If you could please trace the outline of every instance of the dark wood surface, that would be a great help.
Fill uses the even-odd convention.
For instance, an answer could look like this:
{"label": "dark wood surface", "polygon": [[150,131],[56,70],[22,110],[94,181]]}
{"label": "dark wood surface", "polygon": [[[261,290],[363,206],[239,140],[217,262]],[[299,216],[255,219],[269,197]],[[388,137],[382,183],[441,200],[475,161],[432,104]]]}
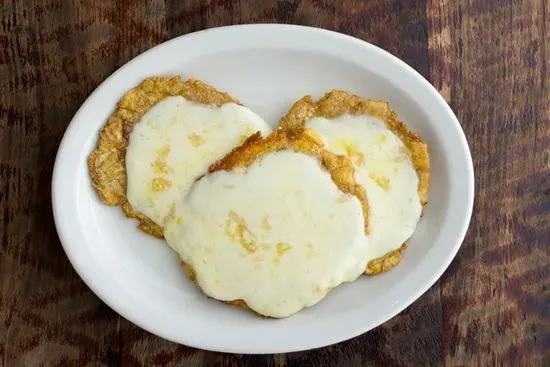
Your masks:
{"label": "dark wood surface", "polygon": [[[0,365],[172,365],[223,366],[244,365],[273,366],[473,366],[550,366],[550,1],[540,0],[305,0],[299,1],[153,0],[149,1],[69,0],[20,1],[4,0],[0,4]],[[275,356],[242,356],[205,352],[174,344],[145,332],[111,311],[79,279],[63,252],[55,231],[51,212],[50,183],[55,154],[64,130],[80,104],[108,75],[136,55],[165,40],[208,27],[253,22],[278,22],[317,26],[353,35],[386,49],[414,67],[440,90],[460,119],[470,144],[476,171],[476,202],[471,226],[461,251],[438,283],[401,314],[372,331],[347,342],[319,350]]]}

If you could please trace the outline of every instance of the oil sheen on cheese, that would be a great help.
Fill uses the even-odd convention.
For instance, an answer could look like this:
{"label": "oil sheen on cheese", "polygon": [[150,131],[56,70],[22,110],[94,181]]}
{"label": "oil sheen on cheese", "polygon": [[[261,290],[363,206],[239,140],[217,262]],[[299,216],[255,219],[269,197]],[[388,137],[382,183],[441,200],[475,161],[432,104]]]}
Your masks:
{"label": "oil sheen on cheese", "polygon": [[354,164],[356,181],[363,186],[366,192],[370,213],[369,219],[370,231],[369,238],[370,242],[369,260],[376,259],[401,246],[413,233],[421,215],[421,205],[417,190],[418,186],[418,177],[410,158],[408,150],[399,138],[386,128],[383,122],[375,117],[344,115],[334,119],[329,119],[316,117],[307,121],[306,127],[318,135],[323,141],[331,152],[349,157]]}
{"label": "oil sheen on cheese", "polygon": [[245,107],[232,103],[225,104],[219,107],[194,103],[181,96],[172,96],[162,100],[147,112],[134,127],[129,139],[129,143],[126,155],[127,183],[127,198],[133,209],[145,215],[162,227],[166,218],[174,209],[175,203],[181,201],[197,178],[206,173],[209,166],[240,144],[248,137],[258,131],[267,134],[272,130],[263,119]]}
{"label": "oil sheen on cheese", "polygon": [[164,234],[168,243],[195,272],[198,284],[208,296],[225,301],[243,299],[255,312],[272,317],[286,317],[323,299],[330,290],[343,282],[353,281],[365,270],[368,245],[364,233],[364,219],[359,199],[339,190],[330,176],[314,157],[290,151],[266,154],[244,170],[231,172],[221,171],[204,176],[195,184],[184,202],[176,208],[175,214],[166,223]]}

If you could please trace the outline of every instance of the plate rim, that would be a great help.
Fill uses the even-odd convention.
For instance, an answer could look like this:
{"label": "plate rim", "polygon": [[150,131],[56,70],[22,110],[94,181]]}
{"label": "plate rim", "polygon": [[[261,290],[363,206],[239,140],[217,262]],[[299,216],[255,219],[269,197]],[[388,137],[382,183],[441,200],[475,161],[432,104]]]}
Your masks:
{"label": "plate rim", "polygon": [[[373,329],[394,317],[408,307],[434,285],[451,263],[461,246],[467,232],[472,215],[474,199],[474,171],[473,162],[465,134],[454,112],[435,88],[419,73],[403,61],[384,50],[370,43],[348,35],[320,28],[296,25],[272,24],[245,24],[212,28],[182,35],[166,41],[134,57],[111,74],[90,94],[79,108],[70,122],[63,136],[56,155],[51,184],[52,208],[55,225],[62,246],[71,264],[81,279],[101,300],[122,317],[149,332],[163,338],[192,347],[214,351],[247,354],[261,354],[300,351],[318,348],[338,343],[355,337]],[[84,108],[95,94],[131,64],[148,55],[153,54],[161,48],[166,48],[184,38],[194,37],[212,33],[224,32],[235,29],[254,31],[255,28],[266,28],[274,31],[307,32],[338,38],[343,42],[354,42],[388,59],[427,87],[431,95],[445,111],[458,134],[462,157],[467,165],[466,169],[467,175],[465,183],[467,195],[465,199],[467,210],[455,244],[429,280],[398,305],[391,305],[383,316],[367,325],[360,325],[343,333],[325,338],[327,342],[323,344],[313,344],[303,341],[291,347],[272,347],[251,349],[244,347],[237,348],[198,342],[194,340],[178,340],[154,325],[148,324],[146,320],[137,317],[116,301],[106,295],[96,274],[91,274],[78,258],[77,252],[71,244],[71,236],[63,225],[62,205],[57,193],[63,188],[63,182],[61,159],[66,152],[67,143],[75,132],[78,120]]]}

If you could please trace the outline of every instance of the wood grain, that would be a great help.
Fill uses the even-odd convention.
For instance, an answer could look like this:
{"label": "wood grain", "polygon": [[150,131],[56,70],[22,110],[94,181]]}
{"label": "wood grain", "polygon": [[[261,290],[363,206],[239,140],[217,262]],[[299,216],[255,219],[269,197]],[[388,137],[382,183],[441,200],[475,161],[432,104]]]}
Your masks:
{"label": "wood grain", "polygon": [[428,6],[428,14],[433,24],[430,46],[430,60],[436,60],[431,76],[456,111],[470,143],[476,174],[476,203],[474,217],[466,240],[461,251],[441,281],[441,302],[444,322],[443,354],[447,365],[459,365],[467,361],[479,365],[550,365],[550,282],[550,92],[548,88],[550,39],[549,29],[550,1],[476,1],[475,2],[433,1]]}
{"label": "wood grain", "polygon": [[[550,366],[550,157],[549,26],[550,2],[541,0],[368,0],[278,0],[187,0],[109,1],[13,0],[0,3],[0,366],[39,365],[83,365],[310,366],[507,365]],[[283,355],[245,356],[205,352],[170,343],[136,327],[109,309],[85,286],[69,264],[57,238],[51,214],[50,181],[56,150],[69,120],[90,92],[118,67],[145,50],[175,36],[210,27],[253,22],[273,22],[312,25],[343,32],[379,45],[409,63],[440,90],[460,119],[470,144],[476,171],[476,205],[471,227],[461,251],[441,280],[407,310],[376,329],[357,338],[324,349]]]}

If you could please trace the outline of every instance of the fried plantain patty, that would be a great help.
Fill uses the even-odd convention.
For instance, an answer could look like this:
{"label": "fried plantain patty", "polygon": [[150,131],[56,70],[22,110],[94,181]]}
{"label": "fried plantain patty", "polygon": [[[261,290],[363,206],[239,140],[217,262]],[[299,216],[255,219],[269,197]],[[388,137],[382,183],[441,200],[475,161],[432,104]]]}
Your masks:
{"label": "fried plantain patty", "polygon": [[142,214],[134,210],[128,202],[126,190],[127,178],[125,159],[129,136],[135,124],[139,122],[142,116],[161,100],[167,97],[180,95],[192,102],[218,106],[231,102],[239,104],[239,102],[226,93],[217,90],[197,80],[189,79],[185,81],[179,76],[171,77],[150,77],[124,95],[117,105],[115,110],[99,133],[99,137],[96,148],[92,151],[88,158],[88,167],[93,186],[104,204],[121,207],[128,218],[136,218],[139,222],[138,228],[144,232],[155,236],[159,238],[163,238],[162,228]]}
{"label": "fried plantain patty", "polygon": [[[346,114],[353,115],[364,115],[373,116],[383,121],[387,129],[393,132],[403,143],[409,151],[413,166],[417,173],[419,181],[417,190],[423,207],[427,204],[430,172],[430,166],[428,148],[417,133],[408,130],[406,125],[399,120],[395,111],[391,110],[387,101],[369,100],[353,95],[341,90],[331,90],[315,103],[310,96],[303,97],[294,104],[286,115],[279,121],[279,129],[283,131],[299,131],[303,130],[307,121],[314,117],[321,117],[333,119]],[[401,256],[407,245],[403,244],[400,248],[390,252],[379,258],[370,261],[365,272],[366,275],[375,275],[389,270],[397,265],[401,261]]]}
{"label": "fried plantain patty", "polygon": [[[368,235],[368,207],[367,198],[363,187],[355,182],[353,163],[347,157],[334,154],[326,150],[321,140],[303,129],[282,130],[276,131],[264,138],[260,133],[256,133],[248,138],[242,145],[235,148],[223,158],[209,166],[209,173],[220,171],[229,171],[245,169],[254,162],[267,154],[285,150],[291,150],[311,156],[317,159],[325,170],[329,173],[336,186],[343,192],[357,197],[360,202],[365,222],[364,230]],[[183,263],[184,269],[191,280],[195,282],[195,272],[189,264]],[[225,303],[244,308],[249,308],[244,300],[233,300]]]}

